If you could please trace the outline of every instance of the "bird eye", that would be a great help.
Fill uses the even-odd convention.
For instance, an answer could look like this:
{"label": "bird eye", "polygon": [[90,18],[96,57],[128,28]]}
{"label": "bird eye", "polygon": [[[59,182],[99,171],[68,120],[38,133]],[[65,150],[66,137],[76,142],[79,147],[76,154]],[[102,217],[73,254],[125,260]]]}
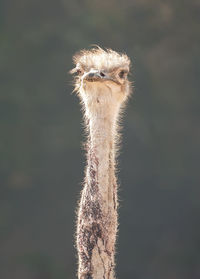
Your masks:
{"label": "bird eye", "polygon": [[79,67],[76,71],[76,72],[78,75],[82,74],[82,71]]}
{"label": "bird eye", "polygon": [[103,77],[105,77],[105,74],[102,72],[100,72],[100,76]]}
{"label": "bird eye", "polygon": [[126,73],[124,70],[121,70],[119,73],[119,77],[122,78],[124,78]]}

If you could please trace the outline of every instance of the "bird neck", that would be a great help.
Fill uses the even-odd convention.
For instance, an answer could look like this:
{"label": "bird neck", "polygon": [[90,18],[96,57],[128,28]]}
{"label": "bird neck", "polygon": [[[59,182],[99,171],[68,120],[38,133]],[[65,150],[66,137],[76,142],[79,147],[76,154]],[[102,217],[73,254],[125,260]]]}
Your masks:
{"label": "bird neck", "polygon": [[101,164],[106,164],[107,166],[107,161],[110,161],[114,166],[115,146],[117,134],[117,125],[118,109],[116,108],[110,108],[107,106],[103,107],[105,108],[101,107],[93,112],[90,111],[88,115],[89,131],[89,143],[88,141],[90,151],[95,154]]}
{"label": "bird neck", "polygon": [[88,133],[88,148],[86,174],[85,181],[81,197],[78,221],[77,238],[77,244],[79,252],[79,259],[80,264],[79,269],[79,278],[85,278],[87,272],[87,278],[92,278],[96,279],[103,278],[114,279],[115,253],[115,246],[117,230],[117,207],[118,203],[117,194],[117,182],[115,176],[115,145],[117,134],[117,119],[120,106],[114,105],[114,102],[104,102],[106,98],[101,100],[100,96],[93,101],[88,98],[83,100],[86,121]]}
{"label": "bird neck", "polygon": [[[103,201],[104,201],[102,206],[104,207],[103,211],[107,214],[111,207],[117,208],[117,203],[116,194],[113,194],[113,191],[116,191],[115,164],[115,149],[117,133],[117,121],[118,111],[113,109],[110,110],[106,107],[105,111],[101,108],[100,110],[96,110],[95,113],[89,113],[89,119],[88,123],[89,127],[88,154],[87,170],[86,175],[86,179],[89,183],[87,184],[92,187],[96,185],[101,196]],[[116,113],[110,113],[111,111]]]}

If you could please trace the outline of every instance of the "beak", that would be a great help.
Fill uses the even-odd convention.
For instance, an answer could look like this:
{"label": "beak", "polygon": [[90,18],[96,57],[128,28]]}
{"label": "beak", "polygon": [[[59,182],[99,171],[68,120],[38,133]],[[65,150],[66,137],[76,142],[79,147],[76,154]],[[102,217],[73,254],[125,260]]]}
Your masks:
{"label": "beak", "polygon": [[103,79],[105,75],[104,74],[99,72],[99,71],[92,70],[89,72],[84,74],[83,76],[83,80],[85,80],[91,82],[95,81],[99,81]]}
{"label": "beak", "polygon": [[88,82],[103,81],[101,82],[106,81],[111,81],[115,83],[119,84],[119,82],[108,75],[102,71],[94,70],[92,70],[88,72],[83,75],[82,79],[88,81]]}

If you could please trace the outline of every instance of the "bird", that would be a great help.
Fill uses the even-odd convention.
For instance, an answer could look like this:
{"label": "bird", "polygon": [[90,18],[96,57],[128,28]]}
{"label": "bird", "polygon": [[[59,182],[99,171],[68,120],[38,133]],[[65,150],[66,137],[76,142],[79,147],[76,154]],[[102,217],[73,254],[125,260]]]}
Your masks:
{"label": "bird", "polygon": [[131,83],[128,78],[130,67],[130,59],[126,54],[117,52],[111,49],[105,49],[98,47],[94,47],[88,50],[84,49],[80,51],[73,56],[73,61],[75,66],[70,72],[74,75],[74,90],[79,97],[83,112],[83,116],[87,135],[86,148],[86,163],[85,174],[79,203],[77,213],[76,238],[76,244],[78,256],[78,279],[116,279],[115,264],[116,237],[118,230],[118,190],[116,172],[116,160],[118,152],[120,136],[119,127],[119,122],[126,103],[131,93]]}

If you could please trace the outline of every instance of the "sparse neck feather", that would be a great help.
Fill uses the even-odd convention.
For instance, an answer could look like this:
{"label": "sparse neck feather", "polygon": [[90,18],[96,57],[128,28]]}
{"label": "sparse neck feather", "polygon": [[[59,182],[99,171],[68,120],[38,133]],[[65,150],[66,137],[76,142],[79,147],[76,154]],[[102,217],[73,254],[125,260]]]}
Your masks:
{"label": "sparse neck feather", "polygon": [[117,121],[120,108],[120,102],[116,100],[111,91],[106,92],[102,94],[103,93],[98,91],[96,92],[90,92],[90,95],[84,99],[85,110],[86,120],[87,118],[89,136],[88,141],[88,163],[86,175],[88,180],[92,181],[93,172],[91,172],[91,168],[96,168],[98,175],[98,182],[99,192],[101,196],[103,201],[103,211],[105,214],[109,214],[110,208],[117,208],[116,180],[115,173],[116,142],[117,140]]}
{"label": "sparse neck feather", "polygon": [[115,279],[115,274],[114,270],[115,264],[115,246],[117,230],[117,208],[118,204],[117,195],[117,183],[115,175],[115,143],[117,135],[117,120],[121,103],[118,98],[117,93],[107,89],[107,91],[97,90],[86,92],[80,92],[85,111],[85,115],[88,132],[88,145],[87,164],[85,182],[80,203],[78,225],[78,248],[81,252],[79,255],[79,279],[86,278],[100,279],[104,278],[111,279]]}
{"label": "sparse neck feather", "polygon": [[[115,156],[116,151],[115,150],[117,139],[117,121],[120,108],[120,104],[112,101],[106,102],[100,98],[95,98],[92,100],[87,100],[85,103],[85,113],[88,125],[89,138],[88,139],[88,153],[94,153],[97,158],[99,162],[99,170],[102,171],[108,172],[108,168],[110,168],[109,176],[110,175],[114,176]],[[100,179],[103,174],[99,175]]]}
{"label": "sparse neck feather", "polygon": [[120,109],[121,102],[113,95],[111,90],[104,90],[107,92],[102,92],[102,88],[93,91],[89,94],[85,94],[82,90],[82,99],[84,104],[86,121],[88,125],[89,136],[89,140],[90,148],[97,152],[102,146],[103,150],[107,144],[110,148],[114,148],[116,139],[117,127],[117,121]]}

